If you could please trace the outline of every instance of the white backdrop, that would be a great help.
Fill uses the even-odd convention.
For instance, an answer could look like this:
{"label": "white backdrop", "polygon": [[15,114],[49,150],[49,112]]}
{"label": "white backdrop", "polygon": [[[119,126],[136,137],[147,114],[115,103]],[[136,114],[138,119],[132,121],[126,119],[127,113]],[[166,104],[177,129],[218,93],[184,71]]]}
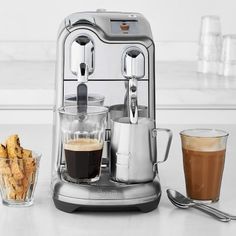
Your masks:
{"label": "white backdrop", "polygon": [[64,17],[73,12],[89,10],[95,10],[98,8],[105,8],[110,10],[133,11],[141,12],[150,20],[155,40],[162,41],[195,41],[198,36],[200,17],[205,14],[217,14],[221,16],[224,33],[232,32],[236,33],[236,0],[149,0],[145,1],[141,0],[79,0],[42,0],[38,1],[26,0],[12,0],[4,1],[2,0],[0,10],[0,25],[1,29],[0,40],[55,40],[58,26]]}
{"label": "white backdrop", "polygon": [[[145,1],[141,0],[88,0],[84,1],[80,0],[42,0],[38,1],[26,0],[12,0],[4,1],[2,0],[0,10],[0,25],[1,29],[0,38],[0,51],[3,51],[0,57],[2,60],[22,54],[23,59],[44,59],[40,53],[41,50],[50,50],[56,40],[58,26],[64,17],[73,12],[91,10],[95,10],[98,8],[105,8],[109,10],[126,11],[135,11],[143,13],[149,20],[152,27],[154,38],[160,50],[157,59],[162,60],[194,60],[196,56],[196,42],[198,38],[200,23],[200,16],[208,14],[218,14],[221,18],[223,34],[232,33],[236,33],[236,0],[149,0]],[[49,58],[53,59],[55,56],[54,50]],[[32,49],[34,54],[28,55]]]}

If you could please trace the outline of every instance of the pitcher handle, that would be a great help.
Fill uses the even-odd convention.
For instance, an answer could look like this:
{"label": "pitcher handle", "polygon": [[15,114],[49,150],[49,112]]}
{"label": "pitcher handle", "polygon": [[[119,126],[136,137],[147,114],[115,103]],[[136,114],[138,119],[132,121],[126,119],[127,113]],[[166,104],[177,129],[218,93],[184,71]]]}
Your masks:
{"label": "pitcher handle", "polygon": [[168,135],[168,139],[166,147],[165,156],[164,154],[164,159],[160,161],[157,161],[157,164],[165,162],[167,160],[171,144],[172,140],[172,131],[170,129],[162,128],[154,128],[152,131],[153,136],[156,137],[157,137],[157,133],[160,132],[166,132]]}

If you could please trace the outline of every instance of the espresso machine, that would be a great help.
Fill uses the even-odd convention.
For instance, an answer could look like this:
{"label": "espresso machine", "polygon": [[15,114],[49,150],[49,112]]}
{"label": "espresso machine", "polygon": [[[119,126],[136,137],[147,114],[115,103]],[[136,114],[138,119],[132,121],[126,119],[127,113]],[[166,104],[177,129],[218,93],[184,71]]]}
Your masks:
{"label": "espresso machine", "polygon": [[[123,178],[117,162],[118,158],[112,147],[112,141],[117,135],[113,133],[113,120],[124,117],[130,117],[130,123],[136,124],[139,118],[147,118],[155,121],[155,48],[149,23],[140,13],[124,12],[109,12],[102,9],[95,12],[85,12],[72,14],[65,18],[59,29],[57,44],[56,85],[56,91],[54,111],[52,177],[51,185],[54,204],[59,209],[66,212],[72,212],[78,210],[139,210],[143,212],[149,212],[157,207],[161,196],[161,189],[158,175],[156,145],[156,137],[152,137],[155,142],[153,150],[149,151],[152,158],[147,162],[152,165],[148,170],[148,178],[142,179],[142,170],[136,175],[141,178]],[[99,181],[92,183],[80,183],[68,176],[60,134],[60,123],[58,108],[68,104],[84,103],[84,96],[88,92],[88,106],[97,97],[104,98],[104,105],[109,108],[103,153],[101,175]],[[171,134],[169,130],[169,139],[165,159],[167,158],[171,140]],[[132,163],[137,166],[141,163],[135,163],[135,156]],[[122,154],[119,158],[123,162]],[[142,144],[138,147],[142,149]]]}

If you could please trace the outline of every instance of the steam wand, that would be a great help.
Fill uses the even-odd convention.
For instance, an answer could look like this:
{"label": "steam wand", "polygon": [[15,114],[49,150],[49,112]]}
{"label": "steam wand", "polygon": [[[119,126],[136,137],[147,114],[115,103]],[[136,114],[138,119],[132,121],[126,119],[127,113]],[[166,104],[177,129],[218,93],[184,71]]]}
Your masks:
{"label": "steam wand", "polygon": [[124,102],[125,107],[127,103],[127,108],[129,119],[131,124],[135,124],[138,123],[138,100],[137,93],[138,79],[139,79],[143,78],[145,73],[144,62],[144,56],[142,52],[137,48],[132,47],[125,52],[123,60],[123,68],[122,72],[124,77],[128,79],[128,87],[127,85],[127,81],[125,81],[126,93],[124,101]]}

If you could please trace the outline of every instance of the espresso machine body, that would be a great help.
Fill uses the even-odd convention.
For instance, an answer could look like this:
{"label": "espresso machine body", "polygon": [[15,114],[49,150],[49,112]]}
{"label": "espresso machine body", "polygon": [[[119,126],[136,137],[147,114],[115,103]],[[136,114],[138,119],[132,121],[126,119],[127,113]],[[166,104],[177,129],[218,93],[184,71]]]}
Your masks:
{"label": "espresso machine body", "polygon": [[[52,181],[51,185],[54,203],[57,208],[64,211],[71,212],[78,209],[91,209],[98,208],[111,210],[114,209],[122,209],[127,210],[133,208],[137,208],[144,212],[150,211],[156,208],[159,202],[161,194],[161,190],[156,168],[152,174],[155,178],[151,181],[138,183],[122,183],[111,178],[111,172],[109,164],[111,152],[110,151],[110,130],[114,119],[127,116],[128,90],[128,86],[127,74],[129,74],[129,69],[127,64],[132,63],[129,59],[130,52],[136,52],[141,53],[141,60],[138,62],[143,64],[141,71],[138,63],[136,67],[137,73],[141,75],[137,77],[138,109],[138,117],[146,117],[155,120],[155,49],[150,26],[147,20],[140,13],[129,13],[99,11],[91,12],[75,13],[67,17],[62,23],[58,33],[57,50],[56,81],[56,90],[54,114]],[[66,173],[65,168],[65,159],[60,136],[60,124],[58,108],[67,104],[67,97],[73,97],[77,93],[78,79],[78,73],[84,68],[79,68],[79,65],[88,65],[88,79],[87,83],[88,89],[88,94],[99,94],[105,97],[104,105],[109,108],[107,131],[107,139],[104,146],[103,155],[103,165],[101,173],[101,177],[98,182],[87,184],[80,184],[71,179]]]}

